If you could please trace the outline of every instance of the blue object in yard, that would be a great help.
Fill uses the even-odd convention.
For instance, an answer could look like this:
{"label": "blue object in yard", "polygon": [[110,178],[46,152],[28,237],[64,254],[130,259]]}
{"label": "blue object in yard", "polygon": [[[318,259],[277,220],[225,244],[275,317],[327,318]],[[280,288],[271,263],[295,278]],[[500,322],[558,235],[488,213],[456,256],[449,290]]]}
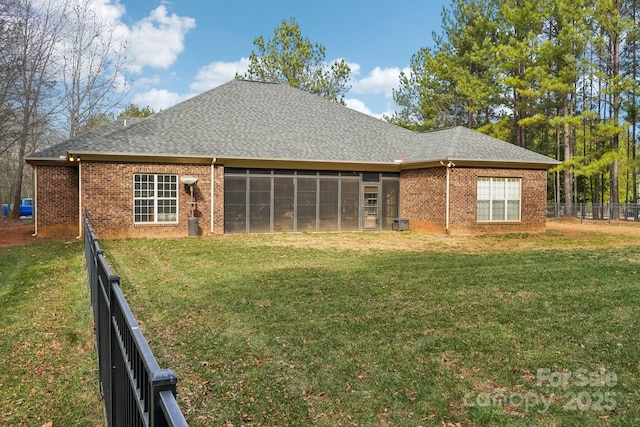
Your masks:
{"label": "blue object in yard", "polygon": [[[33,216],[33,198],[22,198],[20,205],[20,217],[28,217]],[[2,204],[2,216],[7,217],[13,208],[13,204],[9,205],[10,204]]]}
{"label": "blue object in yard", "polygon": [[31,198],[23,198],[22,200],[21,198],[20,211],[20,216],[32,216],[33,214],[33,199]]}

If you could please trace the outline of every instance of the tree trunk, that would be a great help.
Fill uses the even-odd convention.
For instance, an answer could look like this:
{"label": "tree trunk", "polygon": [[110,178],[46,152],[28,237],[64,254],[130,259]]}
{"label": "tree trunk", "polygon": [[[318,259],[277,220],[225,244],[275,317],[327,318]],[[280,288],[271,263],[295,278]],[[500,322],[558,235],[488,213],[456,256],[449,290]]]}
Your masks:
{"label": "tree trunk", "polygon": [[[572,151],[570,130],[570,126],[568,122],[569,114],[569,104],[568,95],[565,95],[563,101],[563,115],[565,119],[563,127],[563,137],[564,159],[566,161],[571,160],[572,156]],[[567,166],[564,172],[565,206],[565,210],[569,215],[573,215],[573,209],[572,205],[573,201],[573,175],[571,166]]]}
{"label": "tree trunk", "polygon": [[[14,187],[15,191],[13,203],[13,209],[10,218],[19,221],[20,219],[20,204],[22,196],[22,189],[24,169],[24,158],[26,150],[27,140],[26,132],[23,131],[20,136],[18,162]],[[29,127],[28,118],[23,121],[25,128]]]}

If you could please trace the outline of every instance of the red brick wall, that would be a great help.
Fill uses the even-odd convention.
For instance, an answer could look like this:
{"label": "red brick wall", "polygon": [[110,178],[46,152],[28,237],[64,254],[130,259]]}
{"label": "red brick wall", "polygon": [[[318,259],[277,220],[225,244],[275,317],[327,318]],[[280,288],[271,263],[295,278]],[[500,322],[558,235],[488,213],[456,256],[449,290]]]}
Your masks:
{"label": "red brick wall", "polygon": [[413,231],[436,233],[445,233],[445,210],[446,176],[445,167],[437,168],[406,170],[401,172],[400,187],[400,217],[409,219],[409,229]]}
{"label": "red brick wall", "polygon": [[[545,211],[546,207],[547,170],[494,169],[454,167],[450,169],[450,197],[449,232],[463,234],[525,232],[535,232],[544,231],[546,226]],[[409,219],[409,230],[440,233],[446,233],[446,169],[442,167],[428,169],[408,170],[401,172],[401,203],[400,216]],[[522,178],[521,221],[511,222],[478,223],[477,218],[477,177]]]}
{"label": "red brick wall", "polygon": [[[455,167],[450,169],[450,233],[499,233],[522,232],[539,232],[546,230],[546,202],[547,170],[539,170],[472,168],[471,168]],[[477,223],[477,181],[478,177],[521,178],[521,221],[515,222],[505,222]]]}
{"label": "red brick wall", "polygon": [[[133,224],[133,173],[193,175],[199,179],[196,188],[197,212],[201,235],[211,232],[211,165],[148,164],[84,161],[82,165],[82,202],[90,217],[99,238],[151,237],[182,237],[188,235],[187,220],[190,215],[190,194],[183,184],[179,183],[178,212],[178,224]],[[536,232],[545,230],[547,170],[490,169],[455,167],[450,169],[450,216],[449,233],[481,233]],[[37,190],[36,211],[39,236],[78,236],[78,168],[69,166],[37,166]],[[402,171],[400,183],[400,217],[409,219],[409,230],[434,233],[446,233],[446,168],[439,167],[424,169]],[[477,223],[477,177],[514,177],[522,179],[522,197],[521,222]],[[213,184],[215,195],[213,202],[214,234],[224,234],[224,166],[215,166]]]}
{"label": "red brick wall", "polygon": [[224,234],[224,167],[218,164],[214,169],[214,231],[213,229],[214,234]]}
{"label": "red brick wall", "polygon": [[97,236],[104,239],[136,237],[183,237],[188,235],[188,220],[191,210],[189,189],[178,181],[178,224],[133,224],[133,175],[137,173],[162,174],[192,175],[198,178],[195,195],[197,203],[195,215],[199,221],[200,234],[210,233],[211,205],[211,166],[206,165],[163,164],[100,162],[82,162],[82,204],[87,210]]}
{"label": "red brick wall", "polygon": [[37,237],[77,237],[79,233],[78,170],[77,166],[41,166],[35,166],[36,172],[37,188],[35,212],[37,225]]}

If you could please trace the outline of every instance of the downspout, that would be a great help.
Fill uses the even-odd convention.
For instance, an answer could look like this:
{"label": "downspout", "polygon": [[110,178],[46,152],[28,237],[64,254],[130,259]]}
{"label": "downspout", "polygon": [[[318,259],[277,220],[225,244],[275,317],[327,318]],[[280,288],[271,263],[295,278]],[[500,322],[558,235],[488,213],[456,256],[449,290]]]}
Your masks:
{"label": "downspout", "polygon": [[446,221],[445,234],[449,234],[450,211],[450,169],[448,165],[446,167]]}
{"label": "downspout", "polygon": [[214,234],[214,208],[215,186],[214,175],[216,158],[213,158],[211,165],[211,187],[210,191],[211,195],[210,197],[211,201],[210,208],[210,234]]}
{"label": "downspout", "polygon": [[78,230],[78,234],[77,239],[83,238],[82,237],[82,223],[83,225],[82,216],[82,170],[81,163],[78,158],[78,184],[79,190],[78,188],[79,203],[78,207],[79,211]]}
{"label": "downspout", "polygon": [[38,169],[38,166],[34,166],[34,188],[35,192],[34,197],[34,203],[35,213],[33,214],[34,224],[34,232],[31,237],[36,237],[38,232],[38,213],[37,204],[38,187],[37,185],[38,181],[38,177],[37,173]]}
{"label": "downspout", "polygon": [[446,168],[446,194],[445,207],[446,211],[445,216],[445,233],[449,235],[450,219],[450,169],[456,165],[453,162],[449,161],[446,165],[443,161],[439,162]]}

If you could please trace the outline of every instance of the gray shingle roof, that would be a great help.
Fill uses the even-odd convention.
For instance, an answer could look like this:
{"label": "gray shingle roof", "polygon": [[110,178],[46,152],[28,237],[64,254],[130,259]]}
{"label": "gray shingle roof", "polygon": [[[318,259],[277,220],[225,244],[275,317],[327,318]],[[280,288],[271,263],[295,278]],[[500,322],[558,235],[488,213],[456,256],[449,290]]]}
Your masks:
{"label": "gray shingle roof", "polygon": [[418,162],[430,159],[436,160],[501,162],[551,164],[559,163],[548,157],[464,127],[459,126],[440,130],[416,134],[414,140],[414,144],[407,150],[405,162]]}
{"label": "gray shingle roof", "polygon": [[150,154],[172,156],[366,163],[381,163],[394,164],[400,157],[406,162],[467,159],[487,161],[524,162],[553,165],[555,160],[465,128],[454,128],[418,134],[337,104],[333,102],[283,84],[234,80],[125,127],[119,126],[73,139],[51,149],[29,156],[41,158],[49,154],[56,158],[62,152],[134,155],[146,155]]}
{"label": "gray shingle roof", "polygon": [[102,126],[92,131],[59,143],[32,154],[28,156],[28,159],[62,159],[66,158],[67,153],[83,148],[92,146],[92,142],[96,141],[113,133],[121,130],[125,127],[139,122],[143,120],[139,118],[122,118],[110,123]]}

